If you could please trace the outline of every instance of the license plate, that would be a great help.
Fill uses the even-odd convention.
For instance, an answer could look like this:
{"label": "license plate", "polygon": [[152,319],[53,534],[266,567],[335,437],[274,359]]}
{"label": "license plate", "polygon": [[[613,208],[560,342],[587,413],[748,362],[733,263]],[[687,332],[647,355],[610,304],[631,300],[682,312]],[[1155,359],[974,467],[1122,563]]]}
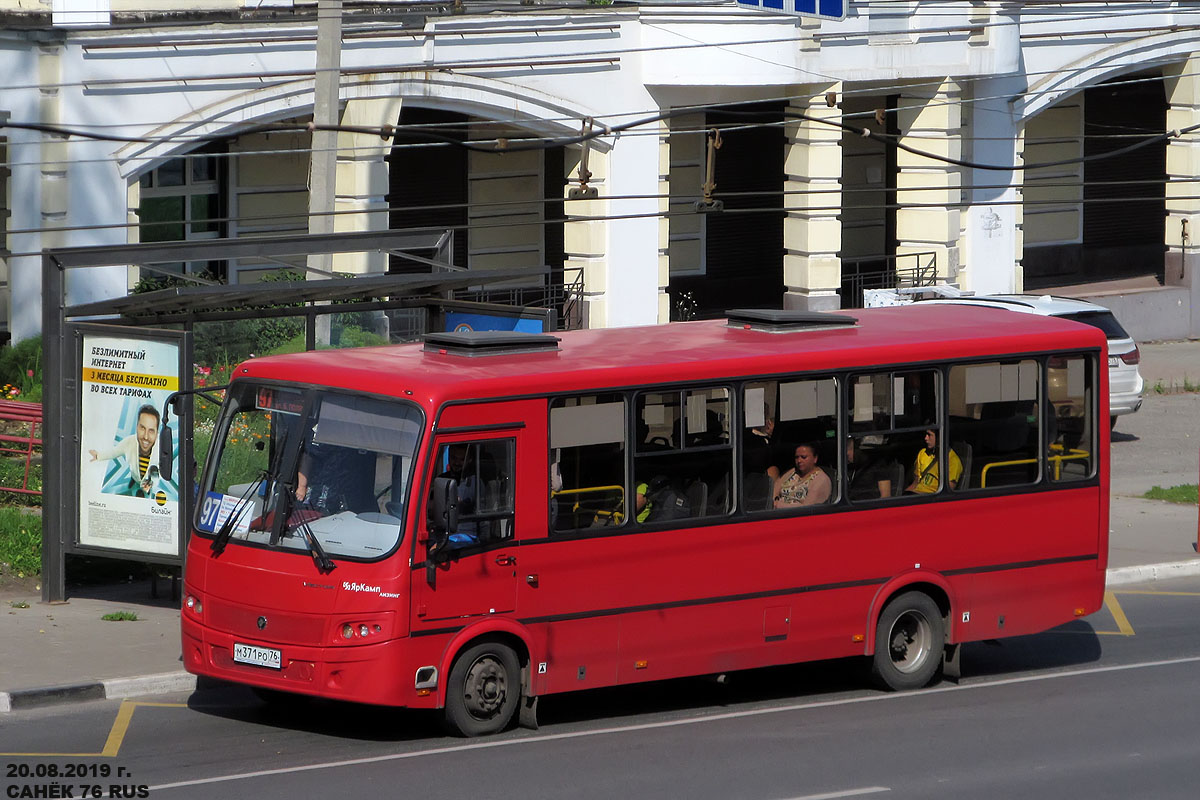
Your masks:
{"label": "license plate", "polygon": [[273,649],[238,643],[235,643],[233,657],[235,662],[277,669],[281,669],[281,651]]}
{"label": "license plate", "polygon": [[1118,357],[1114,356],[1110,356],[1108,359],[1108,363],[1109,367],[1118,367]]}

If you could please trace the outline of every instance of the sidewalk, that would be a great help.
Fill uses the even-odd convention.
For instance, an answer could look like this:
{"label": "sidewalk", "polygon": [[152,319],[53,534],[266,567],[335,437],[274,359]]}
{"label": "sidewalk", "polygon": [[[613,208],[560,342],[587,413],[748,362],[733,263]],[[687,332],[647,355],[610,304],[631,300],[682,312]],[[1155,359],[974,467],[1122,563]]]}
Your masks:
{"label": "sidewalk", "polygon": [[1141,358],[1139,370],[1146,384],[1145,395],[1153,393],[1157,385],[1168,391],[1182,389],[1185,379],[1194,386],[1200,386],[1200,339],[1180,341],[1139,343]]}
{"label": "sidewalk", "polygon": [[[188,691],[196,686],[196,678],[181,670],[178,602],[171,600],[168,582],[159,582],[160,599],[152,599],[148,580],[134,583],[76,589],[65,604],[43,605],[37,592],[25,594],[0,593],[0,712],[56,703]],[[1137,467],[1137,476],[1114,475],[1110,514],[1109,586],[1200,574],[1200,559],[1194,549],[1197,539],[1197,508],[1141,499],[1142,484],[1152,480],[1167,485],[1197,481],[1197,448],[1200,444],[1200,417],[1162,410],[1172,401],[1153,392],[1156,381],[1181,386],[1185,377],[1200,384],[1200,341],[1142,344],[1142,372],[1147,384],[1146,402],[1141,412],[1120,419],[1114,439],[1114,461],[1129,455],[1161,467],[1164,441],[1178,441],[1178,453],[1169,473]],[[138,621],[108,622],[100,618],[115,611],[135,611]],[[1198,425],[1191,434],[1161,431],[1169,424]],[[1200,395],[1188,395],[1185,404],[1200,403]],[[30,605],[26,608],[13,607],[22,600]]]}
{"label": "sidewalk", "polygon": [[[159,599],[152,599],[149,579],[132,583],[80,588],[69,594],[68,602],[54,605],[40,603],[40,592],[21,594],[10,590],[0,595],[0,694],[0,712],[53,703],[192,690],[196,679],[182,671],[178,603],[170,598],[169,581],[159,581]],[[105,621],[101,617],[120,610],[137,614],[137,621]]]}

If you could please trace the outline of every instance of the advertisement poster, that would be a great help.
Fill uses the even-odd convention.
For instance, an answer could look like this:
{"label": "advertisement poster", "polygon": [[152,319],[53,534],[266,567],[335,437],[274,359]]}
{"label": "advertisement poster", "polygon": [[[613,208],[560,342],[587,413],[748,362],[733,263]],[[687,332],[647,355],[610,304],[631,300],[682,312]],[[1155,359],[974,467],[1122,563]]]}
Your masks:
{"label": "advertisement poster", "polygon": [[81,425],[80,512],[79,545],[166,555],[179,554],[180,506],[179,500],[178,419],[170,418],[172,453],[170,476],[161,471],[162,419],[166,398],[180,387],[180,346],[179,342],[85,334],[83,341],[80,407]]}
{"label": "advertisement poster", "polygon": [[532,333],[545,333],[544,319],[529,317],[456,311],[447,311],[445,315],[445,327],[448,332],[471,331],[510,331]]}

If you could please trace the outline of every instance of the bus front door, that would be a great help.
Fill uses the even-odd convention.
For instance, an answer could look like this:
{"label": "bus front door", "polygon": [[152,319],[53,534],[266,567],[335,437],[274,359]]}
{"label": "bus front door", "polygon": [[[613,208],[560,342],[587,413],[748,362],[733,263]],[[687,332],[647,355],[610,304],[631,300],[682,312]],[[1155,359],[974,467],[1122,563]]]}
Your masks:
{"label": "bus front door", "polygon": [[517,437],[465,438],[461,435],[438,438],[433,476],[454,479],[456,496],[449,501],[455,507],[457,520],[453,530],[436,531],[430,517],[434,480],[429,480],[426,492],[427,512],[422,515],[418,555],[424,554],[424,562],[417,563],[411,578],[415,625],[444,626],[447,620],[514,611],[517,592],[517,572],[514,536],[514,483]]}

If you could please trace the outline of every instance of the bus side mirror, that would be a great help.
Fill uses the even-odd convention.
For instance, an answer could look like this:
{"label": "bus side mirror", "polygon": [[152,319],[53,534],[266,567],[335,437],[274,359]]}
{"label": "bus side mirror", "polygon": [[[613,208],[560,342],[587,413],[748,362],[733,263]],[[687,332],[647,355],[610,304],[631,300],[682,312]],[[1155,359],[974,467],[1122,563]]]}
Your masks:
{"label": "bus side mirror", "polygon": [[159,471],[163,480],[172,481],[173,454],[173,436],[171,428],[164,424],[159,436]]}

